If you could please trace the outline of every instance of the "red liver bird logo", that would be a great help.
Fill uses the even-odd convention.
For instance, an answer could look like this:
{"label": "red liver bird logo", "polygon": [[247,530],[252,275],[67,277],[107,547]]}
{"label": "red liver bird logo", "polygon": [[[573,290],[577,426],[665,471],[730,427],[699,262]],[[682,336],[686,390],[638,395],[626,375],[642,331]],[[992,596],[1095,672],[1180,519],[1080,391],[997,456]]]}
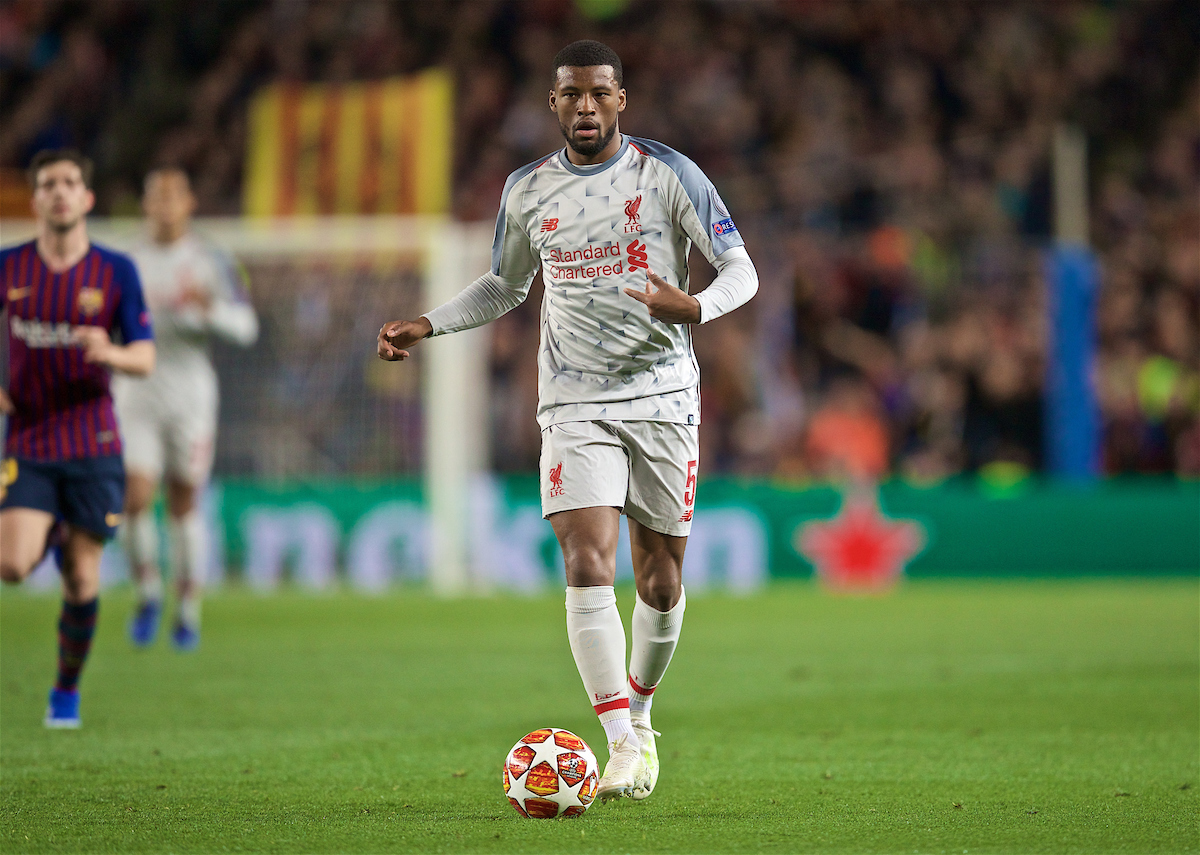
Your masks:
{"label": "red liver bird logo", "polygon": [[551,483],[550,497],[557,497],[563,495],[562,474],[563,463],[559,462],[555,467],[551,469],[548,476]]}
{"label": "red liver bird logo", "polygon": [[642,196],[639,194],[636,198],[625,203],[624,209],[627,219],[625,226],[625,233],[637,232],[641,231],[639,210],[642,203]]}

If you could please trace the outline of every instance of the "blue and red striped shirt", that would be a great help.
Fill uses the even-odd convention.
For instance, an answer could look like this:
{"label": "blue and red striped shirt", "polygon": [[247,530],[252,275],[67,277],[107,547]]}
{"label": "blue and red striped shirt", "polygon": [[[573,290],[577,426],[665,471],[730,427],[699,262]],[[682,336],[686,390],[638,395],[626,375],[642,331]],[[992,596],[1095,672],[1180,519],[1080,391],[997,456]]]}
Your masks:
{"label": "blue and red striped shirt", "polygon": [[57,273],[50,270],[39,255],[35,241],[0,250],[0,307],[8,316],[9,362],[8,394],[16,409],[9,419],[5,448],[5,455],[44,462],[120,454],[121,443],[110,391],[110,370],[104,366],[84,362],[84,350],[72,340],[72,328],[85,325],[106,328],[122,344],[154,337],[135,264],[123,254],[92,244],[84,258],[69,269]]}

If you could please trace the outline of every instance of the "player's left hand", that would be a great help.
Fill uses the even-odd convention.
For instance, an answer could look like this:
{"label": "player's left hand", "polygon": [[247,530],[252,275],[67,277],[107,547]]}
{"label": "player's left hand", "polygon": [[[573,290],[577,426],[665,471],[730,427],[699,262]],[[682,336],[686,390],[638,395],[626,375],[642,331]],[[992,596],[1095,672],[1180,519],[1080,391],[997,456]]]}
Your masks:
{"label": "player's left hand", "polygon": [[648,278],[644,291],[634,288],[625,288],[625,293],[647,306],[651,317],[667,323],[700,323],[700,304],[698,300],[681,289],[670,284],[660,277],[648,271]]}
{"label": "player's left hand", "polygon": [[97,326],[77,326],[72,331],[73,336],[78,345],[84,350],[84,361],[88,363],[94,363],[111,366],[114,353],[119,349],[111,340],[108,330]]}

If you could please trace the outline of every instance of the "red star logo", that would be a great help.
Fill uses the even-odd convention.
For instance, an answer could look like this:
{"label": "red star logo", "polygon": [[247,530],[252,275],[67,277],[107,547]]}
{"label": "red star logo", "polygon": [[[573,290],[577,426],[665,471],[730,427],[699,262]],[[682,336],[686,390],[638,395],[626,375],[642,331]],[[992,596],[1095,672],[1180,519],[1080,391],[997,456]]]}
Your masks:
{"label": "red star logo", "polygon": [[909,561],[923,549],[926,539],[923,527],[913,520],[893,521],[880,511],[876,497],[869,495],[847,495],[837,515],[829,520],[807,522],[797,529],[794,541],[797,551],[814,566],[820,579],[832,589],[842,591],[882,591],[895,583]]}

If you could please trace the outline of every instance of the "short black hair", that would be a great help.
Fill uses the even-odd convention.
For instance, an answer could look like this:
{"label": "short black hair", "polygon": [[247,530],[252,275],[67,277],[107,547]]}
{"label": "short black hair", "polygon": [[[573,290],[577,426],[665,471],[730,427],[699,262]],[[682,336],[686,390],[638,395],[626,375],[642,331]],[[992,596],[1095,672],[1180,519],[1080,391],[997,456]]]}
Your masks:
{"label": "short black hair", "polygon": [[60,162],[71,162],[79,166],[84,186],[91,190],[94,170],[92,160],[74,148],[42,149],[35,154],[30,163],[27,173],[31,187],[36,189],[37,183],[37,176],[40,170],[49,165]]}
{"label": "short black hair", "polygon": [[554,59],[552,74],[552,85],[556,84],[558,68],[565,67],[612,66],[617,87],[623,86],[623,71],[620,58],[612,48],[600,42],[592,40],[579,40],[568,45],[558,52]]}
{"label": "short black hair", "polygon": [[176,173],[182,175],[190,188],[192,185],[192,178],[187,168],[178,164],[169,162],[157,165],[150,169],[145,175],[143,181],[143,189],[147,186],[151,178],[157,175],[163,174]]}

